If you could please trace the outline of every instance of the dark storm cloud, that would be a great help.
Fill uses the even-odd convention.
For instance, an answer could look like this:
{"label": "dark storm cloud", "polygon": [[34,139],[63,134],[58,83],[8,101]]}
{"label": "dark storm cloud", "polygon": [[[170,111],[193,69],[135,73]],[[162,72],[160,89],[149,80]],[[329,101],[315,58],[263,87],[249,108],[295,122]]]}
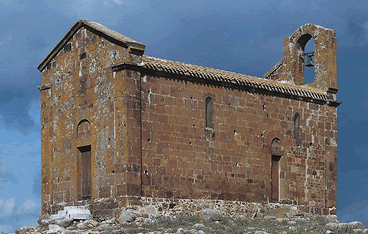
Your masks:
{"label": "dark storm cloud", "polygon": [[[34,120],[33,122],[28,113],[28,108],[30,100],[38,94],[32,94],[35,92],[27,92],[27,87],[20,87],[14,90],[14,87],[5,85],[0,88],[0,111],[1,121],[9,128],[14,128],[19,130],[25,133],[31,130],[35,127]],[[31,87],[37,90],[37,88]]]}

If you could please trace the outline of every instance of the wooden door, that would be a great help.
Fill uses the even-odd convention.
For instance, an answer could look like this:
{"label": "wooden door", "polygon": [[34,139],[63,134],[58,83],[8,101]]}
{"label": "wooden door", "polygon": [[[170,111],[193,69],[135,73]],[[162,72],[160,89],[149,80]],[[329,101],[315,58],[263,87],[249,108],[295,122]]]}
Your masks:
{"label": "wooden door", "polygon": [[92,184],[91,173],[91,147],[89,146],[84,146],[86,147],[82,147],[78,148],[80,152],[80,188],[81,198],[86,199],[92,198],[91,197]]}
{"label": "wooden door", "polygon": [[272,156],[271,175],[271,201],[276,202],[280,201],[279,200],[279,161],[281,157],[279,156]]}

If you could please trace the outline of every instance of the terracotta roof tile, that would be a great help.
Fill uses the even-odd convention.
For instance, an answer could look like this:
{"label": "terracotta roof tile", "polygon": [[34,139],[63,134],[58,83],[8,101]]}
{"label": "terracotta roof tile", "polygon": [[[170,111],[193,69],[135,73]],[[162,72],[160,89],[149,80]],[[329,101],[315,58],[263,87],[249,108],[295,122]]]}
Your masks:
{"label": "terracotta roof tile", "polygon": [[171,74],[175,74],[194,77],[208,80],[212,80],[231,83],[239,85],[251,87],[276,92],[298,96],[322,100],[327,100],[327,94],[321,90],[306,86],[299,86],[283,81],[270,80],[232,72],[189,64],[173,61],[147,56],[143,56],[143,67],[153,70],[166,72]]}

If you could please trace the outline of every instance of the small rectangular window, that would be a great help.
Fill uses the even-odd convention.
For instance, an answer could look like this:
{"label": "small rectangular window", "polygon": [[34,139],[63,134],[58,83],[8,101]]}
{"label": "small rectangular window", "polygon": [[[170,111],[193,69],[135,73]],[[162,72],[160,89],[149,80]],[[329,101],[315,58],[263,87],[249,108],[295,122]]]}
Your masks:
{"label": "small rectangular window", "polygon": [[63,50],[64,48],[64,52],[68,52],[71,51],[71,43],[67,43],[64,47]]}
{"label": "small rectangular window", "polygon": [[85,53],[80,54],[80,60],[82,60],[82,59],[86,58],[86,52],[83,52]]}

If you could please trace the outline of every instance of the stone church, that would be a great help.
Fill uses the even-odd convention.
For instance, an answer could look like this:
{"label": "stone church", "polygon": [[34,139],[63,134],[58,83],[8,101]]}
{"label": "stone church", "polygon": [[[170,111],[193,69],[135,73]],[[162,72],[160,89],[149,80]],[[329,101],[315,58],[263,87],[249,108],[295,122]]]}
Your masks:
{"label": "stone church", "polygon": [[[341,102],[336,100],[337,87],[336,60],[336,31],[311,24],[304,24],[283,41],[284,57],[261,78],[247,75],[152,57],[144,55],[145,45],[92,21],[79,20],[72,27],[40,64],[38,68],[42,75],[41,96],[42,180],[42,215],[54,213],[63,206],[87,204],[95,216],[110,215],[130,204],[138,204],[142,198],[174,199],[178,200],[199,199],[264,203],[273,202],[298,205],[302,211],[320,214],[334,214],[336,210],[337,107]],[[304,77],[305,63],[308,58],[308,66],[314,66],[314,83],[305,84]],[[304,52],[305,45],[312,37],[315,42],[315,51],[311,53]]]}

